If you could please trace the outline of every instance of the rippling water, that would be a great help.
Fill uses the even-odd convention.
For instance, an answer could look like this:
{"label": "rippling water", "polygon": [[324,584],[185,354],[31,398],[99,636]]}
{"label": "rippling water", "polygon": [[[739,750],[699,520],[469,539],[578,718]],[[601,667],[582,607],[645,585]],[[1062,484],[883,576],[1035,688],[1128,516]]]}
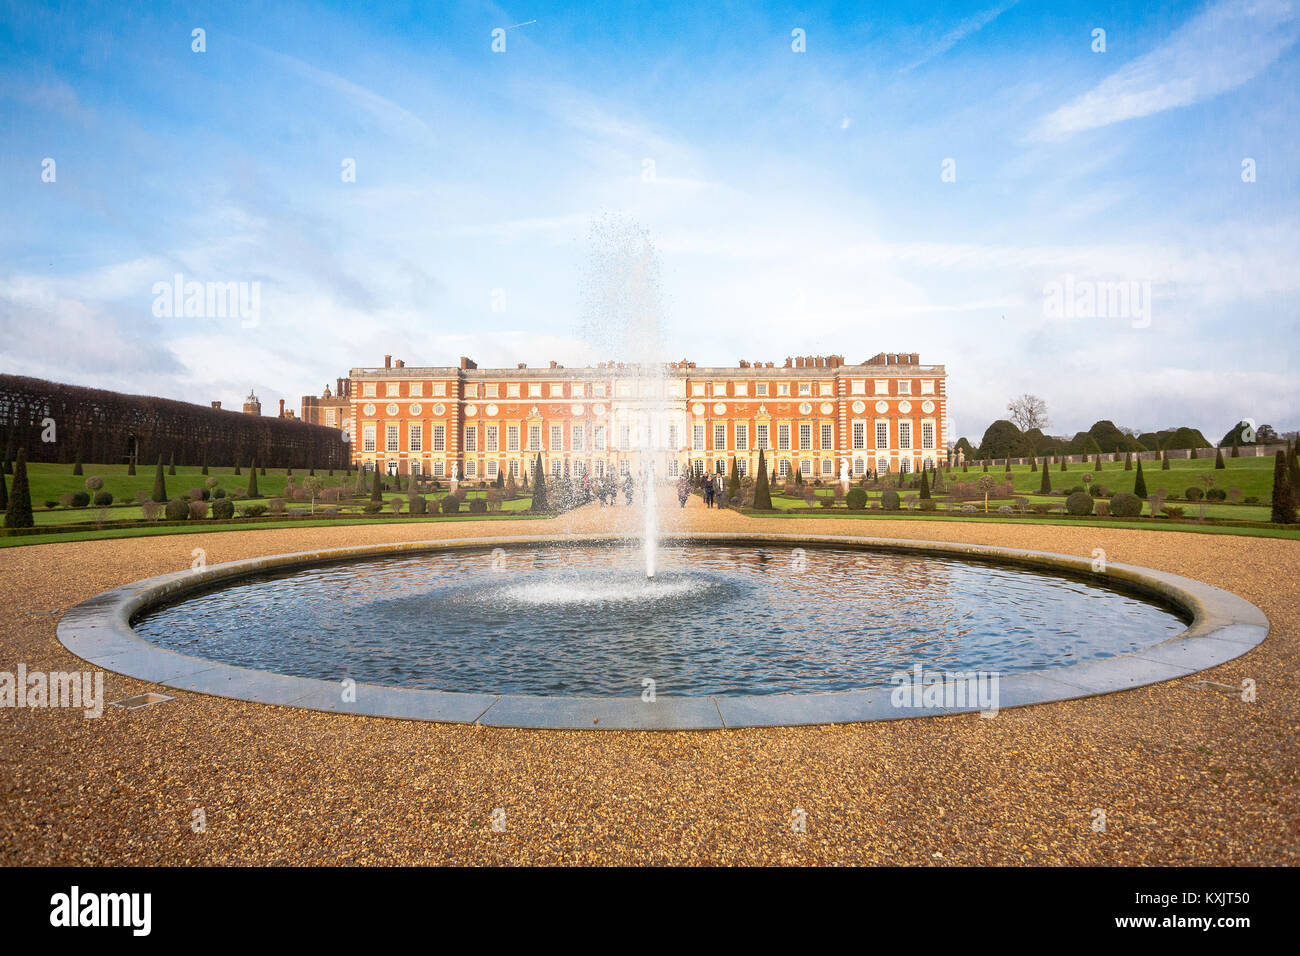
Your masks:
{"label": "rippling water", "polygon": [[831,691],[880,684],[916,663],[938,670],[1010,673],[1066,665],[1127,653],[1165,640],[1185,628],[1178,616],[1140,599],[1067,578],[946,558],[817,548],[687,547],[662,548],[657,578],[647,582],[641,552],[619,547],[555,547],[492,553],[485,549],[366,560],[251,578],[149,613],[133,625],[143,638],[170,649],[231,664],[307,677],[466,692],[591,696],[638,696],[647,678],[663,696]]}

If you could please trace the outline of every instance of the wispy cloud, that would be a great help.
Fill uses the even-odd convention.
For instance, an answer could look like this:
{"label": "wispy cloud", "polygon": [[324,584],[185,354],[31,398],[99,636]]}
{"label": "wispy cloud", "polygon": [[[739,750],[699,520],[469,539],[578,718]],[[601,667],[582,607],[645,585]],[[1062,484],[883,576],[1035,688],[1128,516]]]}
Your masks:
{"label": "wispy cloud", "polygon": [[1300,21],[1290,0],[1223,0],[1204,9],[1172,34],[1167,41],[1113,73],[1092,90],[1050,113],[1036,131],[1037,138],[1058,139],[1079,132],[1196,103],[1245,84],[1278,59],[1300,36]]}
{"label": "wispy cloud", "polygon": [[945,53],[961,41],[980,30],[1005,12],[1018,4],[1020,0],[1011,0],[998,6],[987,9],[964,20],[929,47],[919,59],[903,69],[903,73],[912,70]]}

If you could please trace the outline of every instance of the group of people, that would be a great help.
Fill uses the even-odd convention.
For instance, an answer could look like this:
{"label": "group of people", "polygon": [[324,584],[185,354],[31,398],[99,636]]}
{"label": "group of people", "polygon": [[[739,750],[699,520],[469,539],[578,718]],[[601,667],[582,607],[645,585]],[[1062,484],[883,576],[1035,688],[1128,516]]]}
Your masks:
{"label": "group of people", "polygon": [[[706,508],[714,508],[725,495],[725,477],[720,474],[701,476],[701,492]],[[678,477],[676,488],[680,506],[684,508],[690,493],[690,479],[685,473]]]}
{"label": "group of people", "polygon": [[596,499],[602,507],[606,506],[615,507],[618,502],[618,493],[621,485],[625,500],[625,504],[629,506],[633,504],[635,485],[631,474],[623,475],[621,483],[617,476],[611,474],[603,477],[592,478],[589,474],[586,478],[588,494]]}

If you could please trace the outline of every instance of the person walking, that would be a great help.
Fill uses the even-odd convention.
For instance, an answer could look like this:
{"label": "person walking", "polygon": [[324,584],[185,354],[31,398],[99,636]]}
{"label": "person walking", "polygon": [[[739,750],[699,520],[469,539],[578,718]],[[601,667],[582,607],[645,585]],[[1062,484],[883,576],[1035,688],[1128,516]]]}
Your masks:
{"label": "person walking", "polygon": [[702,490],[706,508],[713,508],[714,504],[714,495],[715,493],[712,476],[704,475]]}
{"label": "person walking", "polygon": [[679,500],[680,507],[684,508],[689,495],[689,482],[685,474],[681,474],[678,478],[676,486],[677,495]]}

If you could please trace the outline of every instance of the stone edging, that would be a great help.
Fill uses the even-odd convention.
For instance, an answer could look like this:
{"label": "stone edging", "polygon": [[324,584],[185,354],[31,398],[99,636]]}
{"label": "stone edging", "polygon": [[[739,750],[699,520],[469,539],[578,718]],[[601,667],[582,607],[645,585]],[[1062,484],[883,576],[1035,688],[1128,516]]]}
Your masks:
{"label": "stone edging", "polygon": [[[977,710],[976,705],[926,708],[896,707],[891,702],[892,685],[825,693],[704,697],[659,697],[651,704],[638,698],[571,698],[457,693],[357,684],[356,702],[343,703],[339,683],[231,666],[166,650],[139,638],[129,621],[145,608],[218,582],[273,570],[404,553],[517,546],[601,544],[623,540],[613,535],[522,536],[394,543],[312,551],[243,560],[141,580],[98,595],[69,610],[57,625],[57,638],[69,651],[103,669],[172,688],[246,701],[360,715],[495,726],[562,729],[689,730],[837,723],[943,715]],[[1094,572],[1088,559],[1049,553],[961,543],[835,536],[727,533],[690,533],[665,536],[664,543],[837,547],[936,555],[1018,566],[1104,581],[1108,586],[1141,593],[1177,607],[1192,617],[1191,625],[1177,636],[1138,652],[1097,661],[1000,677],[1000,709],[1099,695],[1183,677],[1239,657],[1263,641],[1270,625],[1261,610],[1234,594],[1183,576],[1128,565],[1108,564],[1104,572]]]}

